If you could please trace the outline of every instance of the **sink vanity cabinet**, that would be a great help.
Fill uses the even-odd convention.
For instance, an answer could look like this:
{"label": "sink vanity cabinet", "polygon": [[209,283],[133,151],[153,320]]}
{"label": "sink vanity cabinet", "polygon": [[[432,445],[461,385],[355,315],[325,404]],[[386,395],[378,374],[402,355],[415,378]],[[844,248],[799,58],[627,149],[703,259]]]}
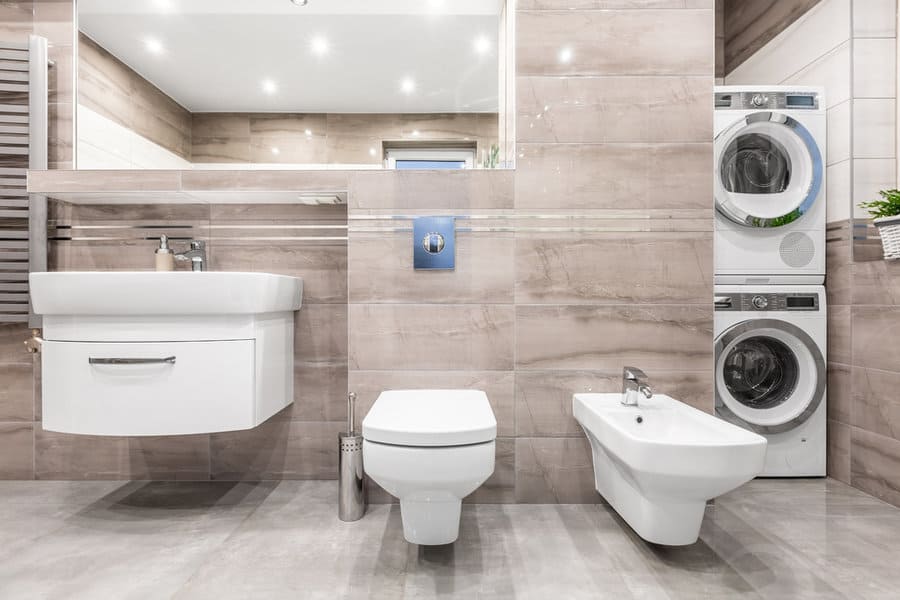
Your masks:
{"label": "sink vanity cabinet", "polygon": [[302,279],[263,273],[206,272],[202,273],[80,273],[32,273],[30,282],[35,313],[43,315],[42,376],[43,425],[46,430],[79,434],[133,436],[193,434],[248,429],[260,424],[293,401],[294,312],[301,307]]}

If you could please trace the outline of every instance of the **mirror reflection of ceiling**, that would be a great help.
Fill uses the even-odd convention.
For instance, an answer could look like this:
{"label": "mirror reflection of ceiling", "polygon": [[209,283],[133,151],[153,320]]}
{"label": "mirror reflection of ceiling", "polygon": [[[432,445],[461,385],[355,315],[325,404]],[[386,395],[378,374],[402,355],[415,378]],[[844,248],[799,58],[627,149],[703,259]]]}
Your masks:
{"label": "mirror reflection of ceiling", "polygon": [[309,0],[305,6],[284,0],[78,0],[79,29],[191,112],[305,112],[386,113],[494,112],[498,111],[498,39],[502,0]]}

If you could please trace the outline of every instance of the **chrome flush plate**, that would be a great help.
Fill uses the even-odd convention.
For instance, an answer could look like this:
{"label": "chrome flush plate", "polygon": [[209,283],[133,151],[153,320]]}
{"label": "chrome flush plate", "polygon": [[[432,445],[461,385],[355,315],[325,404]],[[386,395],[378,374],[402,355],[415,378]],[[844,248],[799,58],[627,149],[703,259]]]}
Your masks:
{"label": "chrome flush plate", "polygon": [[455,218],[446,216],[437,217],[433,216],[415,218],[413,225],[413,249],[414,269],[419,270],[453,270],[455,266]]}

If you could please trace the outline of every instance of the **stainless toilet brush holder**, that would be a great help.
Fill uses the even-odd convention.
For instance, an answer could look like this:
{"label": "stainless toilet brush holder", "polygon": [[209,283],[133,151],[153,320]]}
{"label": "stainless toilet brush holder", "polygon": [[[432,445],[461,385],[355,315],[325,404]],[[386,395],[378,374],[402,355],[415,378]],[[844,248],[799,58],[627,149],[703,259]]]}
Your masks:
{"label": "stainless toilet brush holder", "polygon": [[339,518],[343,521],[356,521],[363,517],[366,511],[367,499],[363,461],[363,436],[354,430],[356,393],[351,393],[348,397],[348,431],[339,433]]}

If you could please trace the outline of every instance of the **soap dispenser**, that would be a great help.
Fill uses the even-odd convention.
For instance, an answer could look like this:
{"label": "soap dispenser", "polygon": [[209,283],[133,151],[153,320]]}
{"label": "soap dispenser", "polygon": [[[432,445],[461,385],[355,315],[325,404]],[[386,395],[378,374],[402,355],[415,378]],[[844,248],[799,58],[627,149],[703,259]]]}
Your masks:
{"label": "soap dispenser", "polygon": [[173,271],[175,264],[174,253],[168,244],[168,237],[164,234],[160,236],[158,249],[155,252],[155,265],[156,271]]}

